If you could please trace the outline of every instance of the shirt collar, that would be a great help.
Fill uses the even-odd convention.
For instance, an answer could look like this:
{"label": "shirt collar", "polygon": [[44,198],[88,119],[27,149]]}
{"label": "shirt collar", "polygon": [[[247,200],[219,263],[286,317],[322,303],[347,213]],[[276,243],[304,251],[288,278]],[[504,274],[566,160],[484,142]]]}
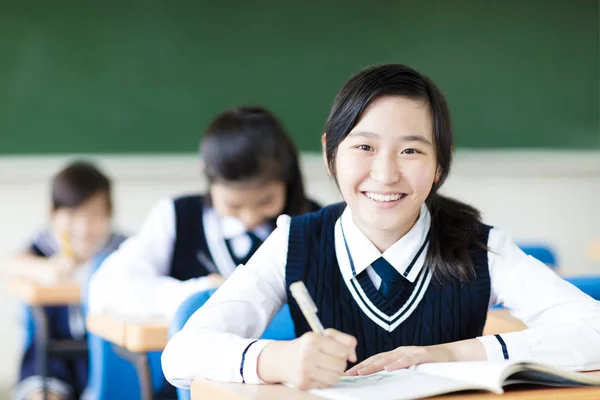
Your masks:
{"label": "shirt collar", "polygon": [[416,279],[424,264],[424,260],[427,250],[427,241],[431,220],[430,213],[424,203],[421,207],[419,218],[410,231],[392,245],[382,254],[375,246],[363,233],[353,221],[351,209],[347,206],[340,218],[341,226],[347,245],[353,259],[355,274],[350,269],[350,265],[346,266],[348,270],[342,269],[343,277],[348,280],[359,274],[367,268],[377,259],[382,256],[402,275],[412,283]]}
{"label": "shirt collar", "polygon": [[[225,216],[221,216],[221,227],[224,240],[230,239],[234,239],[238,237],[245,236],[247,232],[245,225],[238,219],[234,217]],[[268,222],[256,228],[252,231],[258,238],[264,241],[268,237],[272,230],[270,225]]]}

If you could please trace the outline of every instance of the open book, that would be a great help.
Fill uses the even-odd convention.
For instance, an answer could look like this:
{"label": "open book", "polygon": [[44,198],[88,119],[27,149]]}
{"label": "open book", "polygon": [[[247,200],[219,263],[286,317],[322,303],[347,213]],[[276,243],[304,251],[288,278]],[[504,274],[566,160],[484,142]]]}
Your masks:
{"label": "open book", "polygon": [[422,364],[411,368],[388,372],[383,371],[372,375],[356,377],[343,377],[335,386],[325,389],[315,389],[310,391],[316,395],[331,399],[346,400],[374,399],[385,400],[399,400],[420,398],[466,390],[485,390],[502,395],[504,386],[519,383],[529,383],[552,386],[600,386],[600,375],[591,376],[537,363],[508,361],[502,362],[483,362],[463,362]]}

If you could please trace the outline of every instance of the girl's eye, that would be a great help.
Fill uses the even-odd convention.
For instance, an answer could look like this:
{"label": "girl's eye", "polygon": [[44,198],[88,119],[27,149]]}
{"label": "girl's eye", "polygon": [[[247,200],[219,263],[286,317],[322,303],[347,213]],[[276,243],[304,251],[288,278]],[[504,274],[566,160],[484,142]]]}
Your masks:
{"label": "girl's eye", "polygon": [[402,151],[402,154],[406,154],[410,155],[412,154],[416,154],[419,152],[415,149],[409,148],[410,149],[406,149]]}
{"label": "girl's eye", "polygon": [[360,145],[356,147],[359,149],[365,151],[371,151],[374,149],[371,146],[367,145]]}

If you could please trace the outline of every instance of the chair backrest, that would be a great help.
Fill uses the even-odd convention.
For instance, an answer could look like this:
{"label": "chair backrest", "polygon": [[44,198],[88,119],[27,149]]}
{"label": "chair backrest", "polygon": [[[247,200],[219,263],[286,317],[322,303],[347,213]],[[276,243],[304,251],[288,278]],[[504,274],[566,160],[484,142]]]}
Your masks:
{"label": "chair backrest", "polygon": [[545,264],[552,269],[556,269],[558,265],[557,258],[555,253],[553,249],[547,245],[543,244],[533,245],[534,244],[528,245],[523,244],[518,246],[527,254],[537,259]]}
{"label": "chair backrest", "polygon": [[582,276],[564,277],[564,279],[572,284],[591,297],[597,300],[600,300],[600,276],[596,275],[580,275]]}
{"label": "chair backrest", "polygon": [[187,321],[193,314],[197,310],[209,299],[216,290],[217,289],[211,289],[207,290],[201,291],[190,296],[180,304],[176,312],[169,325],[169,337],[172,337],[173,335],[181,330]]}
{"label": "chair backrest", "polygon": [[[169,327],[169,336],[171,337],[182,329],[187,321],[199,308],[201,308],[217,289],[211,289],[196,293],[187,298],[179,307]],[[274,317],[262,336],[263,339],[278,340],[291,340],[296,337],[294,326],[289,309],[289,307],[286,303],[279,312]],[[177,388],[177,392],[179,400],[190,400],[190,391],[187,389]]]}
{"label": "chair backrest", "polygon": [[[88,333],[88,345],[89,365],[88,386],[86,390],[86,399],[103,400],[122,399],[141,399],[141,392],[137,372],[134,366],[128,361],[120,357],[114,350],[112,343],[94,334]],[[161,352],[148,353],[148,356],[154,391],[158,392],[165,381],[160,362]],[[98,256],[92,263],[90,277],[98,269],[104,260],[109,254],[105,253]],[[88,280],[82,292],[84,315],[87,315],[87,292]]]}

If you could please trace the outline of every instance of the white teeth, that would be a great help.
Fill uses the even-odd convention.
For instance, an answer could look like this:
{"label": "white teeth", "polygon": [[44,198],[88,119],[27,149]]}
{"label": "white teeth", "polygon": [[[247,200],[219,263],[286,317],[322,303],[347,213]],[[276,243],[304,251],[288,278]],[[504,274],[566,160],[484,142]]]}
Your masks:
{"label": "white teeth", "polygon": [[384,202],[395,201],[400,199],[403,195],[398,193],[396,194],[386,195],[368,192],[365,192],[366,196],[371,199],[377,201]]}

